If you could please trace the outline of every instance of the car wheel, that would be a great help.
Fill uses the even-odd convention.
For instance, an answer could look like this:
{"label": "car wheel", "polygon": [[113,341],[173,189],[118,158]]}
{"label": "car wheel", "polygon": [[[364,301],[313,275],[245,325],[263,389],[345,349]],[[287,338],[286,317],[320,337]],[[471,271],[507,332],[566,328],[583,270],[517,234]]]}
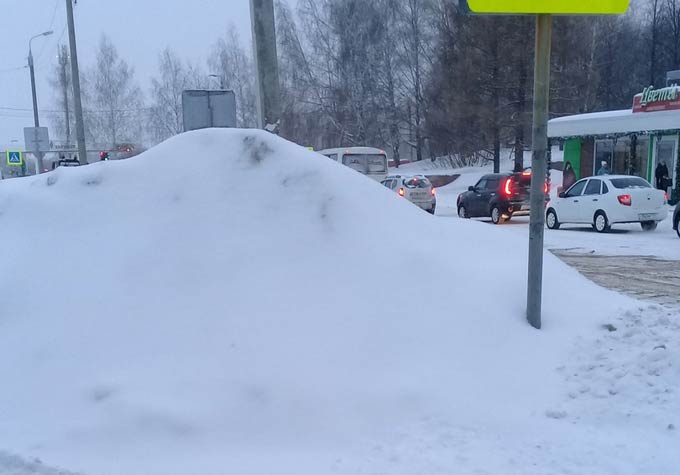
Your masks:
{"label": "car wheel", "polygon": [[606,214],[602,211],[598,211],[594,217],[594,222],[593,226],[595,230],[599,233],[605,233],[610,230],[610,226]]}
{"label": "car wheel", "polygon": [[502,213],[500,209],[498,207],[494,206],[491,210],[491,219],[493,224],[499,224],[503,222]]}
{"label": "car wheel", "polygon": [[641,223],[641,228],[642,226],[643,231],[653,231],[657,228],[658,224],[657,222],[653,221],[647,221]]}
{"label": "car wheel", "polygon": [[560,228],[560,224],[555,211],[553,209],[549,209],[546,215],[546,224],[548,228],[552,230],[556,230]]}
{"label": "car wheel", "polygon": [[462,205],[458,207],[458,214],[459,218],[465,219],[469,219],[470,217],[466,208],[464,205]]}

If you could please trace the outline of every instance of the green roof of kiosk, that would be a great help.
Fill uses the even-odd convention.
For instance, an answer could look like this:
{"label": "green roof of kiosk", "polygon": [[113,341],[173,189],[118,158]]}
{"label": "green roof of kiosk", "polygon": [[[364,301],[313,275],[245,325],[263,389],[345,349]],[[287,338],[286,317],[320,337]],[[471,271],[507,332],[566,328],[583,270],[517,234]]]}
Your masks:
{"label": "green roof of kiosk", "polygon": [[655,112],[645,112],[633,113],[631,109],[593,113],[568,116],[550,120],[548,126],[548,136],[552,138],[578,137],[589,136],[623,134],[638,132],[647,132],[673,130],[680,129],[680,110],[675,110]]}

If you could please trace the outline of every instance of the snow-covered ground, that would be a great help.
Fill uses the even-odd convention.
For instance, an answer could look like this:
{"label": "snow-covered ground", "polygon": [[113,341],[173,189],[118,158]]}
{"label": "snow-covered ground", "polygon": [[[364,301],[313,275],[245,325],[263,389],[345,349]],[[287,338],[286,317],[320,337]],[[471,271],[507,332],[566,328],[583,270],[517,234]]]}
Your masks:
{"label": "snow-covered ground", "polygon": [[[60,473],[26,461],[38,457],[48,464],[88,475],[359,474],[672,474],[680,464],[678,445],[680,363],[678,316],[597,287],[549,254],[545,255],[544,330],[536,331],[525,323],[526,239],[520,232],[472,221],[431,217],[374,182],[345,167],[261,131],[207,130],[181,135],[131,160],[60,169],[42,176],[0,182],[0,288],[0,449],[23,458],[0,455],[0,474]],[[201,156],[207,173],[198,173],[185,162],[189,156]]]}

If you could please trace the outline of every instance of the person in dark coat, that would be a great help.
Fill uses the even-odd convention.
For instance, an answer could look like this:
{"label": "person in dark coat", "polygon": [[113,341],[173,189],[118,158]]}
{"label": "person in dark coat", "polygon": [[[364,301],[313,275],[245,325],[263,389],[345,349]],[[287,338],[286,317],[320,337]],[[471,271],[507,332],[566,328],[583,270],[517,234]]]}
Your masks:
{"label": "person in dark coat", "polygon": [[666,190],[669,177],[669,172],[667,167],[665,161],[661,161],[657,166],[655,171],[656,185],[657,189]]}
{"label": "person in dark coat", "polygon": [[565,164],[563,172],[563,190],[566,191],[576,182],[576,174],[571,164],[568,160]]}

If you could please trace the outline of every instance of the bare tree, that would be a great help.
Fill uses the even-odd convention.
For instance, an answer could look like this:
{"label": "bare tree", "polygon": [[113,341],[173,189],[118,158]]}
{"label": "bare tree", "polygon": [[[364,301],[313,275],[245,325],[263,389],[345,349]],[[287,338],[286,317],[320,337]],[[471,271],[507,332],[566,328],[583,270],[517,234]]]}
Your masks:
{"label": "bare tree", "polygon": [[649,26],[650,32],[650,52],[649,75],[649,85],[655,85],[659,68],[659,49],[661,37],[662,19],[662,13],[661,9],[662,5],[662,0],[650,0],[649,4],[651,9],[650,16],[651,17]]}
{"label": "bare tree", "polygon": [[116,48],[107,36],[103,35],[100,41],[96,59],[96,67],[88,70],[86,76],[86,118],[91,139],[100,144],[115,148],[122,142],[138,142],[142,137],[141,126],[145,112],[142,92],[134,79],[134,69],[128,65],[126,61],[120,58]]}
{"label": "bare tree", "polygon": [[239,127],[256,127],[257,123],[256,86],[256,79],[252,56],[247,54],[242,44],[238,33],[233,24],[229,26],[225,38],[220,38],[213,47],[208,63],[210,73],[222,76],[223,86],[234,91],[237,103],[237,122]]}
{"label": "bare tree", "polygon": [[408,74],[412,89],[413,117],[413,123],[415,135],[415,139],[416,159],[419,161],[423,159],[423,109],[424,104],[423,91],[423,73],[424,75],[422,56],[422,34],[423,0],[408,0],[405,6],[406,35],[404,35],[404,56],[408,65]]}
{"label": "bare tree", "polygon": [[48,81],[52,87],[56,99],[55,104],[59,112],[50,114],[50,121],[56,132],[57,136],[61,137],[63,147],[71,143],[71,124],[75,124],[71,78],[70,61],[66,46],[63,45],[59,48],[58,61],[54,66]]}
{"label": "bare tree", "polygon": [[666,0],[665,13],[670,31],[668,37],[671,44],[672,59],[671,68],[676,69],[680,68],[680,0]]}
{"label": "bare tree", "polygon": [[152,96],[151,115],[154,138],[158,141],[164,140],[183,131],[182,95],[183,91],[196,85],[196,76],[192,71],[191,67],[184,63],[172,49],[166,48],[159,56],[159,64],[158,77],[152,79]]}

